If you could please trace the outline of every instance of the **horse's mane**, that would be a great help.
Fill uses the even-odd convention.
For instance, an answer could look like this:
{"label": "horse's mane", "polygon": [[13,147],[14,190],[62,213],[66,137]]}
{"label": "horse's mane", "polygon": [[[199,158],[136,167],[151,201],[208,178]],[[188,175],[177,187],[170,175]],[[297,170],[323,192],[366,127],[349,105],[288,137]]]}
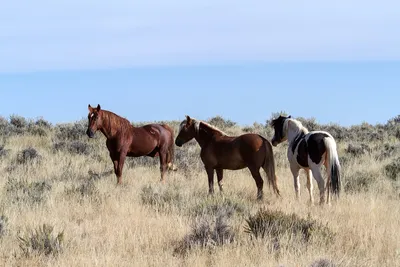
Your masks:
{"label": "horse's mane", "polygon": [[103,121],[105,119],[111,122],[111,120],[114,124],[115,120],[118,120],[121,127],[122,126],[128,127],[132,126],[132,125],[129,120],[114,113],[110,111],[106,110],[102,110],[100,111],[104,114],[101,116],[105,116],[103,117]]}
{"label": "horse's mane", "polygon": [[306,134],[309,132],[307,128],[303,126],[301,122],[297,120],[292,118],[289,118],[285,120],[284,125],[284,129],[288,129],[286,128],[289,127],[289,121],[291,122],[290,125],[291,130],[297,133],[298,134],[302,132]]}
{"label": "horse's mane", "polygon": [[217,132],[224,136],[227,136],[227,134],[221,130],[214,126],[210,124],[203,121],[200,121],[200,122],[212,130]]}
{"label": "horse's mane", "polygon": [[192,120],[194,124],[195,128],[197,132],[199,131],[200,123],[201,123],[211,130],[216,132],[222,135],[223,136],[229,136],[226,133],[214,126],[210,124],[203,121],[192,118]]}

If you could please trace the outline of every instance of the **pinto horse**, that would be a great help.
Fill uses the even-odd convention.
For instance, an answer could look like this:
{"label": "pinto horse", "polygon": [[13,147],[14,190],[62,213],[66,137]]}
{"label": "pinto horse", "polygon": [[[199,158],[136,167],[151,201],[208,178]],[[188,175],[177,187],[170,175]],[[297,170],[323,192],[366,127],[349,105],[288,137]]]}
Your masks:
{"label": "pinto horse", "polygon": [[87,132],[88,138],[93,138],[97,130],[101,131],[107,139],[106,144],[112,161],[114,165],[114,171],[117,177],[117,184],[121,184],[122,170],[126,156],[131,157],[149,156],[154,157],[159,156],[160,160],[161,181],[163,181],[165,172],[168,167],[173,167],[174,153],[174,132],[167,124],[151,124],[140,127],[135,127],[126,119],[119,116],[112,112],[101,109],[100,105],[93,109],[89,103],[88,108],[89,112],[88,117],[89,122]]}
{"label": "pinto horse", "polygon": [[263,194],[263,180],[260,174],[259,170],[262,166],[267,175],[269,184],[272,185],[274,191],[279,197],[279,190],[277,186],[277,179],[275,173],[275,166],[272,147],[269,141],[261,136],[256,134],[245,134],[235,137],[228,136],[220,130],[204,122],[186,116],[186,120],[181,122],[178,136],[176,137],[175,144],[180,147],[185,143],[194,138],[199,144],[201,148],[201,158],[203,162],[208,176],[209,190],[210,195],[214,193],[214,169],[216,172],[220,191],[223,191],[222,181],[224,169],[235,170],[242,169],[248,167],[256,183],[258,189],[257,198],[262,200]]}
{"label": "pinto horse", "polygon": [[[287,154],[294,180],[294,186],[297,198],[299,198],[300,192],[299,173],[300,169],[304,169],[307,174],[307,186],[310,197],[310,202],[313,203],[312,187],[312,175],[317,180],[320,193],[320,204],[325,203],[325,189],[327,190],[327,203],[330,203],[330,191],[339,196],[341,184],[340,177],[340,165],[335,140],[328,132],[320,131],[314,131],[310,132],[302,125],[300,121],[291,118],[291,116],[286,117],[280,116],[276,119],[272,120],[271,125],[274,127],[275,133],[271,141],[273,146],[277,146],[281,142],[288,140],[289,144]],[[325,188],[324,182],[321,172],[321,165],[325,165],[328,177]]]}

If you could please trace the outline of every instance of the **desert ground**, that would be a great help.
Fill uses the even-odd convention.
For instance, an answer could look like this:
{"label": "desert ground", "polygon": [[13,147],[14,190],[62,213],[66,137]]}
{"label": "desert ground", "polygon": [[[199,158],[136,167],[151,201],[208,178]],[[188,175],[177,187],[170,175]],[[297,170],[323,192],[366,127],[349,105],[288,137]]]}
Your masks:
{"label": "desert ground", "polygon": [[[165,183],[160,183],[159,158],[130,158],[124,165],[122,185],[117,186],[103,135],[99,132],[91,140],[85,135],[87,120],[52,125],[43,119],[27,119],[15,115],[0,120],[0,266],[315,266],[400,266],[400,120],[397,116],[380,125],[363,124],[346,127],[332,124],[320,125],[313,119],[301,119],[308,130],[328,130],[337,141],[342,170],[342,190],[340,198],[329,205],[309,204],[305,175],[301,172],[301,198],[296,200],[293,185],[293,180],[286,157],[287,143],[274,148],[280,198],[273,194],[267,183],[264,184],[264,200],[257,201],[255,183],[248,170],[225,171],[224,184],[225,191],[221,194],[215,182],[215,196],[209,196],[207,178],[199,156],[200,147],[194,140],[175,150],[177,171],[168,172]],[[218,116],[207,121],[232,135],[248,132],[259,133],[270,140],[274,132],[268,123],[242,126]],[[180,120],[167,122],[177,131]],[[314,179],[314,196],[317,201],[319,193]],[[133,123],[137,126],[145,123]]]}

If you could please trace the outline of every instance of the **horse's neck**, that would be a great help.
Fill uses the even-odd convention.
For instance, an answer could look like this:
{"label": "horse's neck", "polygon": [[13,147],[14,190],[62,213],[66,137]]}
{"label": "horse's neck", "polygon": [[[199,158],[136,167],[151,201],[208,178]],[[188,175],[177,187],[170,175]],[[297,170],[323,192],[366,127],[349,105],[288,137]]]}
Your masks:
{"label": "horse's neck", "polygon": [[198,132],[195,138],[198,143],[199,143],[200,147],[203,147],[209,143],[213,138],[213,137],[217,135],[221,135],[221,133],[214,129],[213,129],[202,123],[200,123],[199,127]]}
{"label": "horse's neck", "polygon": [[104,135],[107,139],[111,139],[115,137],[118,133],[121,126],[115,125],[114,124],[118,123],[121,119],[123,119],[114,114],[109,112],[105,112],[103,111],[102,125],[101,126],[99,129]]}
{"label": "horse's neck", "polygon": [[308,132],[308,130],[304,127],[295,127],[288,129],[288,141],[290,145],[294,143],[295,141],[299,136],[303,136],[307,134]]}

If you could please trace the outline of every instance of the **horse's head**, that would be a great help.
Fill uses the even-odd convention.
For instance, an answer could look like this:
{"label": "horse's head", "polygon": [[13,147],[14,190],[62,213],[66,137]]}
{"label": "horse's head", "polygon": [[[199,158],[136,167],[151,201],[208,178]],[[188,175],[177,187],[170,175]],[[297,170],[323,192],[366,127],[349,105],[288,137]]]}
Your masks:
{"label": "horse's head", "polygon": [[196,129],[197,125],[197,121],[193,119],[192,119],[188,116],[186,116],[186,120],[185,120],[181,122],[179,131],[178,135],[175,140],[175,144],[180,147],[187,142],[194,138],[196,135],[197,130]]}
{"label": "horse's head", "polygon": [[271,123],[271,126],[274,127],[274,131],[275,131],[274,135],[271,141],[271,142],[273,146],[277,146],[280,143],[287,140],[287,133],[284,126],[287,119],[291,118],[291,116],[286,117],[284,116],[280,116],[276,119],[273,119]]}
{"label": "horse's head", "polygon": [[102,116],[100,115],[102,114],[100,105],[99,105],[95,108],[91,107],[90,103],[88,106],[89,113],[88,116],[88,128],[86,132],[86,134],[90,137],[88,138],[93,138],[95,134],[98,129],[98,125],[101,125]]}

